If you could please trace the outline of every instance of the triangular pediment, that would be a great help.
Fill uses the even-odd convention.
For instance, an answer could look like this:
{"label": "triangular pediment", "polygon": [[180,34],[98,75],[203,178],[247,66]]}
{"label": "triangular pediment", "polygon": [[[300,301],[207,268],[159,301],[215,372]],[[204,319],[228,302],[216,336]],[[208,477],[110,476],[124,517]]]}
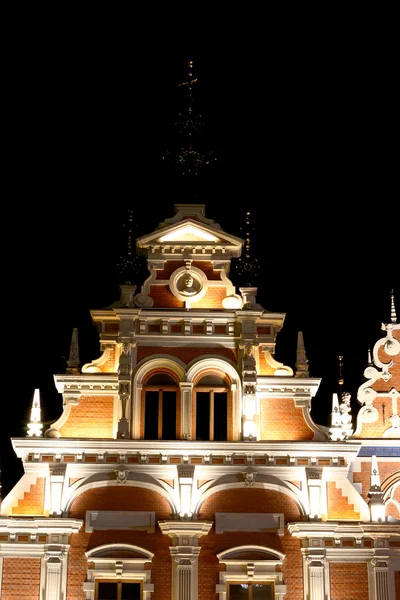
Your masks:
{"label": "triangular pediment", "polygon": [[181,222],[164,227],[142,237],[137,239],[137,247],[143,249],[153,246],[182,245],[206,245],[225,246],[232,250],[241,250],[243,243],[242,239],[226,233],[220,229],[197,221],[192,219],[186,219]]}

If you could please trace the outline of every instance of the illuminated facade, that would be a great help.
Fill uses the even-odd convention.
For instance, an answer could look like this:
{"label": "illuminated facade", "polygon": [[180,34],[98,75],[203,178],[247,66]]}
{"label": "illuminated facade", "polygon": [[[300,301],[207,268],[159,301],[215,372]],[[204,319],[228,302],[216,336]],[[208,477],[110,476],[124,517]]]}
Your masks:
{"label": "illuminated facade", "polygon": [[27,438],[12,439],[13,449],[23,462],[24,475],[2,502],[0,526],[1,587],[3,600],[26,597],[37,600],[263,600],[398,600],[400,573],[400,331],[392,297],[392,316],[375,348],[357,396],[361,407],[353,424],[348,396],[333,397],[330,428],[317,425],[310,416],[311,404],[321,380],[309,376],[301,332],[298,338],[296,370],[274,360],[276,336],[284,324],[285,314],[268,312],[256,302],[257,288],[249,286],[237,290],[229,277],[230,263],[241,256],[244,241],[223,231],[219,225],[205,215],[204,205],[178,204],[174,216],[161,223],[156,230],[137,240],[137,252],[146,255],[149,276],[140,287],[122,284],[120,301],[107,308],[90,312],[99,329],[102,355],[80,368],[74,334],[66,374],[53,376],[63,400],[63,411],[58,420],[42,433],[39,396],[35,396]]}

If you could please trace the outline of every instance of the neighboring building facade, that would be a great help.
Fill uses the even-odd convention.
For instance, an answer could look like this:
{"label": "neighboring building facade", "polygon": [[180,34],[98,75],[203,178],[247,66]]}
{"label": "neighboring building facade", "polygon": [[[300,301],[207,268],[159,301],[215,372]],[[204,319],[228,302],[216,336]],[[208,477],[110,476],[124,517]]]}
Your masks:
{"label": "neighboring building facade", "polygon": [[392,316],[375,348],[357,397],[361,405],[353,431],[349,397],[333,398],[331,428],[318,426],[309,415],[321,379],[310,378],[300,332],[295,371],[274,359],[276,337],[286,315],[267,311],[256,302],[256,287],[235,288],[229,277],[230,263],[241,255],[243,240],[224,232],[218,224],[205,216],[204,205],[181,205],[155,231],[137,240],[137,251],[146,255],[150,275],[138,291],[133,285],[121,285],[121,299],[109,308],[91,311],[93,321],[98,325],[102,355],[80,369],[74,337],[66,375],[54,375],[57,389],[63,396],[63,413],[42,435],[39,397],[35,397],[27,438],[12,439],[13,448],[24,465],[24,475],[2,502],[0,525],[1,599],[29,598],[33,600],[303,600],[395,600],[400,598],[400,331],[392,297]]}

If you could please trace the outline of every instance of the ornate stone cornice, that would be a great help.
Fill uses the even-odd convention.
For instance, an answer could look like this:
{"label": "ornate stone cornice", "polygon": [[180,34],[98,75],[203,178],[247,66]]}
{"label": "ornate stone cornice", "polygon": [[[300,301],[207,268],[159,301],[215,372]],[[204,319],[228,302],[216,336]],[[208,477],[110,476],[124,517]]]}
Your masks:
{"label": "ornate stone cornice", "polygon": [[58,392],[66,396],[70,394],[76,396],[78,400],[81,394],[89,395],[108,395],[118,393],[118,373],[84,373],[80,375],[67,375],[69,374],[54,375],[55,384]]}
{"label": "ornate stone cornice", "polygon": [[352,538],[359,539],[365,537],[376,539],[377,538],[383,538],[387,539],[393,537],[400,538],[400,528],[398,522],[391,522],[379,524],[377,523],[350,523],[348,524],[336,522],[309,522],[287,523],[288,532],[295,537],[301,538],[333,538],[337,539],[348,538]]}
{"label": "ornate stone cornice", "polygon": [[158,524],[163,534],[168,535],[171,539],[176,537],[180,538],[184,537],[191,538],[198,538],[209,533],[213,523],[212,521],[178,521],[174,520],[172,521],[159,521]]}
{"label": "ornate stone cornice", "polygon": [[12,538],[20,533],[30,535],[32,541],[34,536],[43,535],[51,535],[55,534],[68,535],[79,532],[83,524],[83,520],[73,519],[50,518],[34,517],[30,518],[25,516],[19,517],[0,517],[0,532],[3,534],[9,534]]}

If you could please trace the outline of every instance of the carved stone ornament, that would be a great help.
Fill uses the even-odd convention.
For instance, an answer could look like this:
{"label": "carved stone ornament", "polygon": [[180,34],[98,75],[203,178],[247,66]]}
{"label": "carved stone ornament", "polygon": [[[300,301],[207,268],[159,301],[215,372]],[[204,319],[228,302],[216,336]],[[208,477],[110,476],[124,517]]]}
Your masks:
{"label": "carved stone ornament", "polygon": [[248,471],[246,472],[242,472],[246,488],[247,487],[252,487],[254,486],[257,474],[256,472],[252,471]]}
{"label": "carved stone ornament", "polygon": [[177,279],[176,284],[177,291],[181,294],[185,296],[195,296],[201,291],[202,287],[202,283],[197,278],[193,272],[189,271],[184,273]]}
{"label": "carved stone ornament", "polygon": [[126,483],[128,478],[128,471],[124,470],[114,470],[115,477],[118,485],[122,485]]}

